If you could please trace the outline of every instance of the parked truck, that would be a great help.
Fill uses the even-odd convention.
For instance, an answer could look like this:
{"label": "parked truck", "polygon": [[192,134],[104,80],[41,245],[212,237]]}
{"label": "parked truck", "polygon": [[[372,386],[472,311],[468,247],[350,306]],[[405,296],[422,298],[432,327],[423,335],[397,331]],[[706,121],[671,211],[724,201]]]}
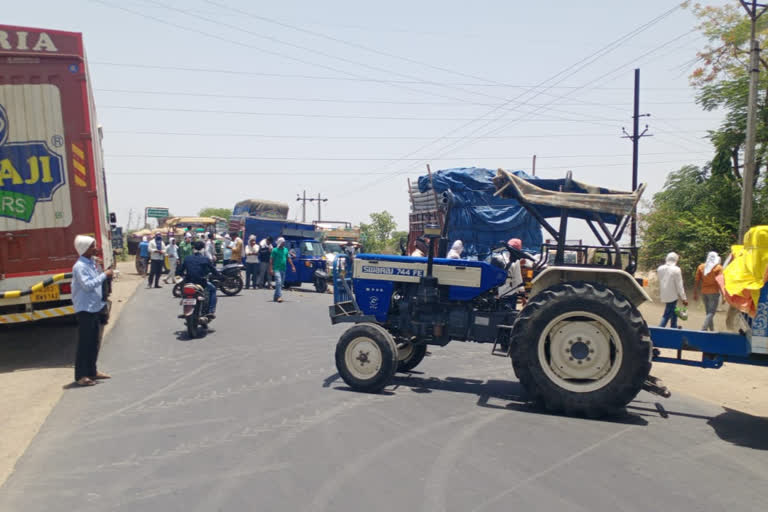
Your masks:
{"label": "parked truck", "polygon": [[101,139],[81,33],[0,25],[0,325],[70,315],[74,313],[71,300],[71,269],[78,256],[72,243],[77,234],[93,235],[102,254],[105,268],[113,264],[110,222],[108,208]]}

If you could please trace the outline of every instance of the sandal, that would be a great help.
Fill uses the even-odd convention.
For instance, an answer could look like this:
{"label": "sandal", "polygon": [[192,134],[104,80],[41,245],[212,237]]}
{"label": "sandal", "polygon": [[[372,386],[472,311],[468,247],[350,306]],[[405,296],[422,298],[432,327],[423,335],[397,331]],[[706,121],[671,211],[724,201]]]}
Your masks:
{"label": "sandal", "polygon": [[111,376],[108,374],[100,372],[98,372],[92,377],[91,378],[95,380],[97,379],[101,380],[106,379],[111,379]]}
{"label": "sandal", "polygon": [[96,384],[91,378],[87,377],[83,377],[81,378],[75,382],[75,384],[82,387],[93,386]]}

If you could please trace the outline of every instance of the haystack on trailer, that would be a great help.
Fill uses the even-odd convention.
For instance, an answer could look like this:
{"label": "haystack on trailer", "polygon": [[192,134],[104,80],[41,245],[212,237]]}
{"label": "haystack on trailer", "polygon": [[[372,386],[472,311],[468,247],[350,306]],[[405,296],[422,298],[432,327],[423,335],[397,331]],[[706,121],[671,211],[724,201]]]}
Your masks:
{"label": "haystack on trailer", "polygon": [[0,25],[0,325],[30,321],[72,314],[70,271],[78,256],[73,245],[74,236],[82,234],[93,236],[102,252],[105,267],[112,265],[112,247],[100,134],[81,33]]}

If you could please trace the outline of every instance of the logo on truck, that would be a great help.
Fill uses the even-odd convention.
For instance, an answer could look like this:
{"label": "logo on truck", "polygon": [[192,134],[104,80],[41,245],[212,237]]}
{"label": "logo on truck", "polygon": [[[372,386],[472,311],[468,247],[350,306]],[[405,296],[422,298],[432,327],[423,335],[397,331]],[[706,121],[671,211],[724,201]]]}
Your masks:
{"label": "logo on truck", "polygon": [[51,201],[55,191],[65,183],[62,156],[50,151],[45,141],[7,142],[10,128],[8,116],[4,107],[0,103],[0,217],[8,217],[30,223],[37,202]]}

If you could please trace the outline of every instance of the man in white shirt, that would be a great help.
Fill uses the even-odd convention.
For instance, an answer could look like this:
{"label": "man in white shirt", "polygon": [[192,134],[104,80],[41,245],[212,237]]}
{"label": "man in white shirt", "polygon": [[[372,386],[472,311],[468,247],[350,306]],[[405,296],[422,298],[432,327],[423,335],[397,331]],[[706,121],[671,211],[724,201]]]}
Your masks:
{"label": "man in white shirt", "polygon": [[205,254],[211,261],[215,266],[217,259],[215,247],[215,241],[213,233],[210,232],[207,234],[207,238],[205,246]]}
{"label": "man in white shirt", "polygon": [[161,288],[159,281],[164,267],[165,249],[161,233],[158,232],[153,239],[149,242],[150,264],[150,271],[148,283],[148,287],[151,287],[154,279],[154,288]]}
{"label": "man in white shirt", "polygon": [[680,269],[677,265],[679,258],[676,253],[670,252],[666,258],[666,263],[657,268],[657,273],[660,290],[660,300],[666,304],[664,313],[661,320],[660,327],[665,327],[669,321],[671,328],[677,328],[677,318],[675,310],[679,298],[686,307],[688,303],[683,284],[682,273]]}
{"label": "man in white shirt", "polygon": [[177,264],[179,260],[179,254],[178,247],[176,244],[175,238],[171,237],[169,240],[169,243],[166,249],[166,253],[168,258],[169,272],[164,281],[167,284],[171,284],[174,282]]}

